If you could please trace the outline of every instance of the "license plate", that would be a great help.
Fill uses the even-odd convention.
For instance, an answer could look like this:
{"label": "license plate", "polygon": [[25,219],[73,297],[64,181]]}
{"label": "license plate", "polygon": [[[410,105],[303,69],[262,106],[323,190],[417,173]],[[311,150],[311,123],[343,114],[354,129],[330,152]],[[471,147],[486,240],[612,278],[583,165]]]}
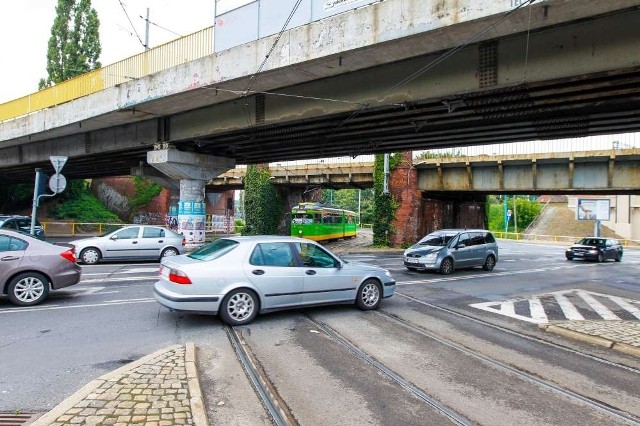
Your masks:
{"label": "license plate", "polygon": [[575,253],[575,256],[580,257],[584,256],[584,254],[582,253]]}
{"label": "license plate", "polygon": [[419,263],[419,259],[417,258],[407,258],[407,262],[410,263]]}

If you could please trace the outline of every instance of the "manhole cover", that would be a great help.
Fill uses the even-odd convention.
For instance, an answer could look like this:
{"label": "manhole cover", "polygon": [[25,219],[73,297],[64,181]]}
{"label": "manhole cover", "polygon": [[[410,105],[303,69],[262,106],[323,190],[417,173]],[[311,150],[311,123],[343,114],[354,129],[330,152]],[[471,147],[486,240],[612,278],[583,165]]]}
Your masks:
{"label": "manhole cover", "polygon": [[0,426],[24,426],[29,424],[36,420],[42,414],[34,413],[22,413],[18,414],[10,413],[0,413]]}

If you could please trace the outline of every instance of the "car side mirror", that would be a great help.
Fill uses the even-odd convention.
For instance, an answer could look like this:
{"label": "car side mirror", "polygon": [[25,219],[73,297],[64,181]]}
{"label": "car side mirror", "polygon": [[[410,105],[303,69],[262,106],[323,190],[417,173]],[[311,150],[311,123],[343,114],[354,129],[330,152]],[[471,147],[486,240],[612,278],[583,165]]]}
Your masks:
{"label": "car side mirror", "polygon": [[458,249],[466,247],[467,246],[463,243],[460,243],[456,245],[456,249]]}
{"label": "car side mirror", "polygon": [[110,237],[110,240],[114,240],[114,241],[118,239],[118,236],[116,235],[114,235]]}

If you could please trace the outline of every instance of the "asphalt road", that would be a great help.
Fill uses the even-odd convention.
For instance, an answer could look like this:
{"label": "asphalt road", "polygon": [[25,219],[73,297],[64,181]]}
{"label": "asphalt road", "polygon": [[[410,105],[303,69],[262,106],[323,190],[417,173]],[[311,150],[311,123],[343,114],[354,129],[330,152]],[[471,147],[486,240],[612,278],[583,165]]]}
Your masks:
{"label": "asphalt road", "polygon": [[[617,423],[596,410],[541,389],[456,351],[392,320],[396,318],[535,375],[548,378],[581,394],[639,416],[640,361],[622,354],[548,335],[537,328],[538,322],[563,320],[567,302],[587,319],[603,318],[602,306],[612,306],[611,296],[629,300],[632,306],[640,306],[640,286],[636,283],[640,267],[640,251],[627,250],[622,263],[608,262],[601,264],[564,260],[564,246],[500,241],[500,260],[492,273],[476,269],[457,271],[451,276],[406,271],[398,253],[363,253],[344,255],[347,259],[372,263],[388,268],[398,282],[397,295],[382,302],[383,313],[363,313],[349,306],[315,308],[268,314],[242,329],[244,334],[283,397],[291,404],[302,424],[339,421],[355,424],[393,424],[397,418],[408,424],[442,424],[441,413],[424,410],[422,401],[404,394],[402,389],[322,336],[308,317],[315,317],[431,395],[480,424],[498,424],[517,419],[524,424],[548,423],[559,424],[571,414],[584,419],[583,424]],[[151,296],[158,265],[154,262],[84,266],[82,283],[54,293],[44,304],[30,308],[16,308],[0,297],[0,411],[46,411],[91,380],[126,363],[171,344],[194,341],[199,349],[201,377],[211,421],[234,418],[234,424],[270,424],[230,351],[220,321],[215,317],[174,313],[159,306]],[[505,334],[433,306],[448,309],[537,338],[542,338],[576,350],[577,354]],[[620,308],[614,311],[620,319],[638,320],[632,313]],[[582,356],[581,352],[614,363],[610,365]],[[629,366],[631,370],[620,369],[617,364]]]}

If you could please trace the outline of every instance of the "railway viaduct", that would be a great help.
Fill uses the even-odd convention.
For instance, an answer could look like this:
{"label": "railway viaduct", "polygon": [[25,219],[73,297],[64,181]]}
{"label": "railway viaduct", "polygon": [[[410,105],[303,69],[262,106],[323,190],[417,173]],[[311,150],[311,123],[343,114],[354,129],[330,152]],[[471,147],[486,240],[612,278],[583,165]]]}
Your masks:
{"label": "railway viaduct", "polygon": [[[584,2],[577,0],[388,0],[380,2],[360,1],[346,2],[343,12],[291,28],[149,74],[123,71],[109,87],[107,75],[92,74],[102,85],[98,91],[38,110],[38,93],[0,106],[0,180],[15,182],[32,180],[34,167],[47,167],[50,154],[70,157],[64,171],[69,179],[132,174],[132,168],[151,166],[180,183],[182,203],[202,199],[205,182],[238,164],[255,164],[289,160],[402,151],[488,143],[499,143],[637,131],[640,126],[640,54],[637,0],[617,0]],[[70,81],[51,88],[56,93],[77,83]]]}

